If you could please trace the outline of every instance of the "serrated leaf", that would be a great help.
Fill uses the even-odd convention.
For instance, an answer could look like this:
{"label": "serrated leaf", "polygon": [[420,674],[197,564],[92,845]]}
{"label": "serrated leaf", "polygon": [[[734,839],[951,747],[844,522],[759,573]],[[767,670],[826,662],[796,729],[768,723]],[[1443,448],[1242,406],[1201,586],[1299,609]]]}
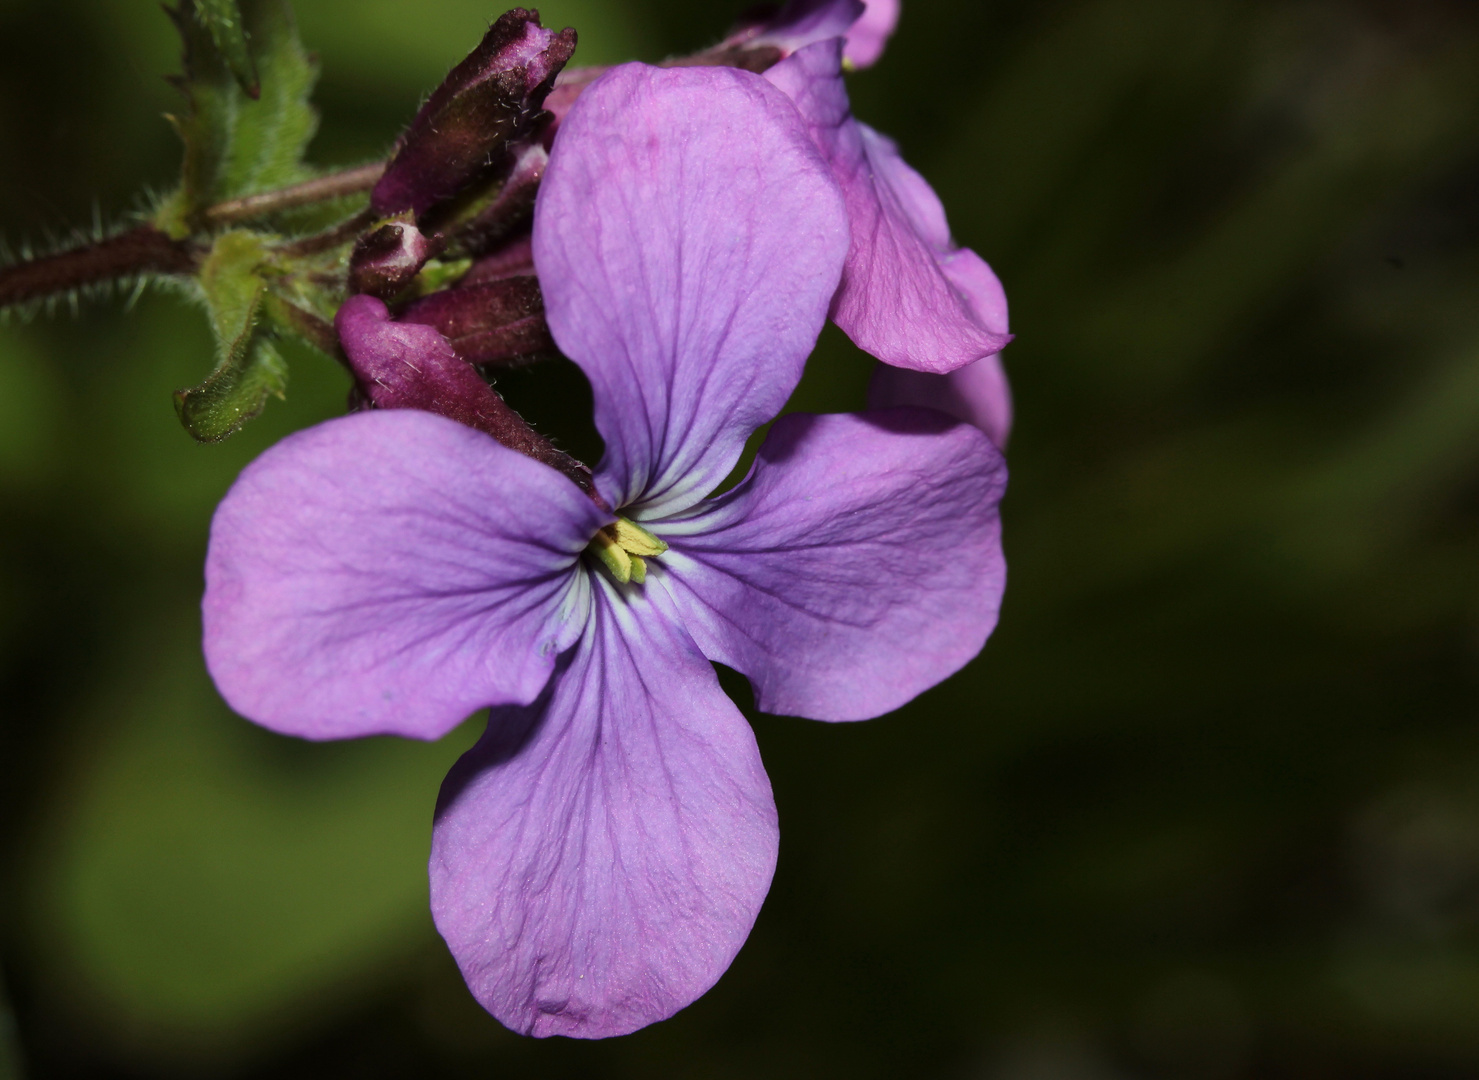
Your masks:
{"label": "serrated leaf", "polygon": [[252,99],[259,97],[260,83],[255,63],[250,52],[243,18],[237,0],[196,0],[199,20],[207,27],[216,46],[236,80],[239,87]]}
{"label": "serrated leaf", "polygon": [[180,186],[163,201],[154,217],[154,225],[177,239],[190,235],[198,210],[209,204],[234,126],[234,103],[229,89],[234,87],[204,25],[196,18],[194,5],[185,0],[179,9],[166,9],[183,38],[182,74],[170,80],[186,99],[184,114],[167,116],[183,144]]}
{"label": "serrated leaf", "polygon": [[252,53],[262,82],[259,101],[239,100],[237,125],[215,195],[220,200],[300,181],[310,174],[301,160],[317,128],[317,115],[309,101],[317,76],[317,66],[299,42],[291,7],[287,0],[246,0],[242,7]]}
{"label": "serrated leaf", "polygon": [[184,74],[174,81],[188,100],[184,116],[170,118],[185,145],[180,187],[160,205],[154,224],[176,237],[188,235],[198,226],[200,212],[211,204],[303,180],[311,174],[301,160],[318,122],[309,99],[317,74],[316,65],[302,47],[288,0],[242,0],[239,7],[241,37],[260,82],[260,96],[254,101],[242,89],[208,24],[207,8],[223,6],[219,0],[184,0],[172,14],[184,42]]}
{"label": "serrated leaf", "polygon": [[248,231],[235,231],[219,237],[202,267],[200,281],[217,341],[217,364],[211,375],[197,387],[177,392],[174,399],[180,419],[191,435],[201,442],[222,441],[262,411],[269,395],[285,397],[287,366],[258,325],[267,288],[262,272],[265,250],[261,237]]}

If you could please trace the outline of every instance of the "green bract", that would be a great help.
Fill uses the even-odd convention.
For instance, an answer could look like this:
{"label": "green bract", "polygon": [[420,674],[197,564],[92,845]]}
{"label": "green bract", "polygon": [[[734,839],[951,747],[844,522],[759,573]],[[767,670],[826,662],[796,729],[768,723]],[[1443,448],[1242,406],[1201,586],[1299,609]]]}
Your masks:
{"label": "green bract", "polygon": [[282,398],[286,389],[287,367],[259,324],[268,285],[263,274],[267,253],[261,236],[241,229],[219,236],[198,277],[217,342],[217,364],[210,376],[196,388],[177,392],[174,399],[182,422],[194,437],[207,443],[224,439],[262,411],[269,394]]}

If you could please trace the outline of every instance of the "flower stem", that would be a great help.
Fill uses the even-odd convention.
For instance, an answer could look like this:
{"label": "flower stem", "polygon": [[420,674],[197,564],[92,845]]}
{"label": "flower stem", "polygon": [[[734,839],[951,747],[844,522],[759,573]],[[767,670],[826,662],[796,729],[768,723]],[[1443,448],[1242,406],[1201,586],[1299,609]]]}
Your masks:
{"label": "flower stem", "polygon": [[[201,247],[187,239],[177,240],[151,225],[142,225],[90,243],[0,268],[0,310],[110,281],[145,274],[190,275],[198,270]],[[230,200],[205,208],[201,217],[209,227],[228,225],[319,202],[324,202],[369,190],[383,172],[386,164],[379,162],[326,175],[296,185]],[[347,239],[334,230],[324,236],[331,240]],[[318,236],[302,243],[325,239]]]}
{"label": "flower stem", "polygon": [[284,188],[242,197],[207,207],[202,213],[203,221],[212,226],[238,223],[282,211],[363,192],[372,189],[386,168],[385,161],[370,164],[330,174]]}
{"label": "flower stem", "polygon": [[79,247],[0,268],[0,308],[21,304],[122,278],[146,273],[187,274],[196,271],[198,252],[187,242],[174,240],[153,226],[144,225]]}

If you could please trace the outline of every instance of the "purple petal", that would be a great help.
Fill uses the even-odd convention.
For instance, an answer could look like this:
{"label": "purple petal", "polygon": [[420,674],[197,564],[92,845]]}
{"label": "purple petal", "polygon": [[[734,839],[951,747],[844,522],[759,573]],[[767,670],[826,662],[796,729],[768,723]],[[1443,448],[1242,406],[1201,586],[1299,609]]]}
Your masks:
{"label": "purple petal", "polygon": [[873,5],[857,0],[790,0],[783,9],[767,22],[745,35],[746,43],[774,45],[781,50],[782,56],[788,56],[814,42],[843,37],[859,22],[868,18],[867,11]]}
{"label": "purple petal", "polygon": [[854,69],[866,68],[874,64],[881,55],[898,22],[900,11],[900,0],[867,0],[865,13],[855,22],[847,33],[844,57]]}
{"label": "purple petal", "polygon": [[720,689],[711,667],[673,619],[634,589],[622,596],[602,578],[593,607],[591,626],[533,706],[493,710],[484,739],[455,766],[441,792],[430,864],[433,915],[476,998],[505,1025],[524,1034],[597,1038],[626,1033],[673,1014],[707,990],[724,972],[749,933],[773,875],[779,837],[772,795],[750,727]]}
{"label": "purple petal", "polygon": [[981,262],[975,255],[953,245],[942,205],[925,180],[902,160],[894,143],[852,119],[841,77],[841,42],[833,40],[811,44],[769,70],[765,76],[791,96],[836,173],[846,200],[852,240],[845,271],[831,311],[834,321],[863,349],[888,364],[937,373],[947,372],[999,351],[1011,338],[992,326],[992,312],[978,295]]}
{"label": "purple petal", "polygon": [[597,484],[610,503],[668,510],[691,504],[715,488],[736,461],[749,434],[779,411],[795,385],[821,326],[847,250],[847,224],[836,186],[790,102],[758,75],[725,68],[659,69],[633,63],[611,70],[582,93],[560,128],[536,207],[534,251],[553,337],[592,381],[597,426],[607,445]]}
{"label": "purple petal", "polygon": [[860,720],[891,711],[954,672],[978,653],[995,625],[1005,579],[998,506],[1007,479],[1003,459],[982,433],[927,410],[902,409],[866,414],[784,416],[773,425],[747,481],[683,519],[651,524],[672,548],[648,572],[670,589],[692,634],[707,656],[744,672],[754,686],[760,709],[824,720]]}
{"label": "purple petal", "polygon": [[998,354],[993,354],[948,374],[938,375],[880,364],[875,366],[869,393],[869,406],[876,409],[904,406],[932,408],[980,428],[1002,451],[1006,448],[1011,429],[1013,409],[1009,385]]}
{"label": "purple petal", "polygon": [[[981,428],[1002,450],[1006,447],[1012,423],[1013,408],[1010,390],[999,354],[993,354],[947,374],[939,375],[880,364],[875,366],[869,398],[871,408],[917,406],[934,408]],[[991,329],[1005,333],[1008,326],[1006,297],[994,272],[971,251],[957,251],[947,268]]]}
{"label": "purple petal", "polygon": [[589,604],[587,575],[574,572],[580,552],[607,518],[566,478],[470,429],[430,413],[404,410],[358,413],[296,433],[271,448],[245,469],[218,508],[212,525],[203,605],[206,660],[219,691],[237,712],[273,730],[319,740],[388,733],[437,738],[481,706],[533,700],[547,681],[557,655],[579,636]]}

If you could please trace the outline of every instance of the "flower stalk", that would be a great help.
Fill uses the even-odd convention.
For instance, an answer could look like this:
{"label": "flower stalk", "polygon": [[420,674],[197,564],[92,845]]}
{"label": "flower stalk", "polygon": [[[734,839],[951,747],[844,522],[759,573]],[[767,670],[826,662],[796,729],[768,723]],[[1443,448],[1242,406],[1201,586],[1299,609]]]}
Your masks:
{"label": "flower stalk", "polygon": [[[206,246],[201,237],[173,237],[151,224],[144,224],[86,243],[0,267],[0,309],[27,304],[104,283],[147,275],[190,276],[198,272]],[[201,217],[210,226],[223,226],[251,221],[289,210],[330,202],[369,191],[384,172],[386,162],[376,162],[284,187],[226,201],[206,208]],[[353,230],[346,235],[338,228],[288,247],[292,255],[309,254],[352,240],[364,223],[351,219]]]}
{"label": "flower stalk", "polygon": [[285,211],[335,200],[371,191],[386,169],[386,162],[376,162],[329,174],[285,187],[225,201],[206,208],[201,215],[207,226],[218,226],[242,223]]}
{"label": "flower stalk", "polygon": [[188,241],[174,239],[150,225],[141,225],[102,239],[0,268],[0,309],[32,303],[116,280],[156,274],[189,275],[198,271],[201,249]]}

